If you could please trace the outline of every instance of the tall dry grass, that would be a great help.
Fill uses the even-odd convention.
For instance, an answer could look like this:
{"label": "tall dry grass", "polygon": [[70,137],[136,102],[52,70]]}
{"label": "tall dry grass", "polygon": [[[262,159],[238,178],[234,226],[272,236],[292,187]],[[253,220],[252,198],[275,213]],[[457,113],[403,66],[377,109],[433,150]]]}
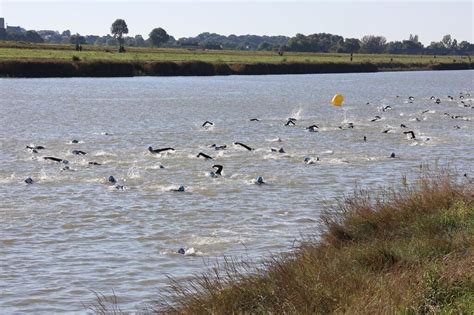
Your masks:
{"label": "tall dry grass", "polygon": [[[253,262],[239,262],[229,258],[190,281],[181,282],[173,279],[169,289],[144,313],[169,314],[407,314],[471,314],[474,309],[474,192],[472,183],[465,177],[456,176],[447,170],[439,170],[432,172],[426,171],[413,183],[399,188],[382,189],[376,193],[360,189],[351,196],[342,198],[332,207],[326,210],[321,219],[321,237],[305,239],[290,253],[268,258],[257,264]],[[122,313],[116,304],[99,299],[98,314]]]}
{"label": "tall dry grass", "polygon": [[457,178],[448,171],[443,170],[435,172],[425,172],[415,183],[396,189],[385,189],[375,194],[361,189],[350,197],[343,198],[333,207],[325,212],[321,220],[324,231],[320,239],[303,241],[295,251],[285,255],[273,257],[257,265],[226,260],[223,265],[214,268],[190,282],[182,283],[175,281],[171,288],[171,301],[165,304],[157,303],[155,313],[204,314],[323,314],[327,313],[380,314],[404,313],[425,314],[441,312],[467,314],[474,309],[474,202],[472,186],[467,180]]}

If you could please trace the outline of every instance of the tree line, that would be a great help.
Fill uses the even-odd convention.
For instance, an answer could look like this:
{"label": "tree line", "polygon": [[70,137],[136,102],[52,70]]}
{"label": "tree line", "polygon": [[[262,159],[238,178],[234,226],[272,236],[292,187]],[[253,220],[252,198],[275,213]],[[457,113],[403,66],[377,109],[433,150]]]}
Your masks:
{"label": "tree line", "polygon": [[395,54],[470,54],[474,53],[474,45],[466,41],[458,42],[449,35],[445,35],[439,42],[431,42],[426,48],[419,40],[418,35],[410,35],[408,39],[400,41],[394,41],[388,42],[384,36],[368,35],[364,36],[360,39],[352,38],[343,38],[342,36],[325,33],[306,35],[298,34],[289,40],[285,47],[289,51],[314,52],[354,53],[361,53],[380,54],[384,53]]}
{"label": "tree line", "polygon": [[128,36],[128,27],[124,19],[118,19],[111,25],[110,34],[103,36],[73,34],[68,30],[62,32],[54,31],[35,31],[31,30],[24,33],[10,33],[5,30],[0,30],[0,40],[27,41],[37,43],[56,43],[82,45],[86,44],[93,45],[118,46],[119,52],[124,52],[126,46],[139,47],[163,47],[212,49],[247,50],[329,53],[407,54],[432,54],[436,55],[451,54],[469,55],[474,53],[474,44],[466,41],[459,42],[450,35],[446,35],[438,42],[431,42],[426,48],[419,40],[418,35],[410,34],[408,39],[388,42],[384,36],[372,35],[365,35],[361,39],[353,38],[345,38],[341,36],[328,33],[320,33],[308,35],[297,34],[293,37],[282,36],[232,35],[227,36],[206,32],[193,37],[187,37],[176,39],[160,27],[152,29],[146,40],[142,35]]}

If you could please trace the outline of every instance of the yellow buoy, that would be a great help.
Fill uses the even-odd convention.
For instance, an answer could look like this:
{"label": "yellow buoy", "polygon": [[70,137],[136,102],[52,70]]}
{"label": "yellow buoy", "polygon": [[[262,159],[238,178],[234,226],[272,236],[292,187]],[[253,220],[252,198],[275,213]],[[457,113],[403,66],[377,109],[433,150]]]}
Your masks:
{"label": "yellow buoy", "polygon": [[344,100],[344,99],[343,95],[339,94],[336,94],[332,99],[331,103],[333,104],[331,105],[337,106],[341,106],[343,104]]}

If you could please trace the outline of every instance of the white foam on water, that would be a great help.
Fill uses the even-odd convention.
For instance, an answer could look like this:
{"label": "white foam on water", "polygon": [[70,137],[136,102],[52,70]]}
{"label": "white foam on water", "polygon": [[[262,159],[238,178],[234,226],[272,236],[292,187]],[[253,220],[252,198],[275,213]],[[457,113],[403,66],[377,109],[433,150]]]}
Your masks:
{"label": "white foam on water", "polygon": [[276,137],[278,138],[267,139],[264,141],[271,142],[282,142],[282,139],[280,137]]}
{"label": "white foam on water", "polygon": [[326,151],[321,152],[321,154],[330,155],[334,154],[334,151],[330,150],[326,150]]}
{"label": "white foam on water", "polygon": [[107,152],[103,150],[100,150],[92,154],[92,156],[100,157],[101,156],[110,156],[115,157],[118,155],[116,154],[111,152]]}
{"label": "white foam on water", "polygon": [[299,108],[295,110],[293,110],[292,114],[291,112],[290,118],[294,118],[298,120],[301,120],[303,111],[303,108],[299,107],[301,108]]}
{"label": "white foam on water", "polygon": [[141,178],[141,175],[139,170],[137,166],[131,166],[127,172],[127,177],[131,179],[140,178]]}

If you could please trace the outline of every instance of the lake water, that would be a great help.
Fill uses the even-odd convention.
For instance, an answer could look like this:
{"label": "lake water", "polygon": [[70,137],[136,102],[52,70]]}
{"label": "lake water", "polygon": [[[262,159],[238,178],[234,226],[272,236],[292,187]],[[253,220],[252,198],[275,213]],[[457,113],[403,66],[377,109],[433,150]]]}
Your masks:
{"label": "lake water", "polygon": [[[474,71],[447,71],[356,74],[153,78],[0,79],[0,308],[2,313],[41,313],[85,312],[83,305],[94,302],[93,290],[109,296],[114,289],[123,310],[134,310],[156,298],[158,289],[168,285],[167,274],[182,280],[204,270],[208,264],[224,256],[259,258],[290,249],[301,235],[318,233],[318,216],[323,208],[345,193],[351,193],[357,185],[374,189],[382,185],[399,185],[403,174],[413,179],[421,163],[448,163],[460,172],[472,174],[474,166],[473,105]],[[346,103],[339,108],[330,105],[331,98],[337,91],[345,95]],[[214,164],[224,165],[223,176],[216,179],[207,175]],[[45,155],[69,160],[70,170],[61,170],[66,165],[44,160]],[[176,151],[162,154],[150,154],[146,148],[174,147]],[[125,189],[119,190],[106,182],[112,174]],[[180,247],[194,249],[198,255],[176,254]],[[26,145],[40,145],[47,148],[33,154]],[[257,186],[251,181],[261,175],[268,184]],[[252,152],[231,144],[237,141],[250,145]],[[196,158],[199,151],[212,156],[214,161]],[[314,164],[304,164],[304,157],[321,158]],[[296,126],[284,126],[289,117],[297,118]],[[409,140],[403,131],[413,130],[417,139]],[[308,132],[305,127],[317,124],[320,132]],[[216,151],[211,144],[227,145],[227,150]],[[185,185],[185,193],[169,191],[180,185]],[[72,150],[83,150],[87,155],[73,155]],[[28,176],[36,182],[31,185],[23,183]],[[207,120],[215,126],[200,127]],[[286,153],[270,152],[282,147]],[[439,105],[431,97],[440,98]],[[355,128],[346,128],[351,121]],[[88,165],[92,161],[103,165]],[[371,121],[377,114],[381,119]],[[388,157],[394,152],[397,158]]]}

